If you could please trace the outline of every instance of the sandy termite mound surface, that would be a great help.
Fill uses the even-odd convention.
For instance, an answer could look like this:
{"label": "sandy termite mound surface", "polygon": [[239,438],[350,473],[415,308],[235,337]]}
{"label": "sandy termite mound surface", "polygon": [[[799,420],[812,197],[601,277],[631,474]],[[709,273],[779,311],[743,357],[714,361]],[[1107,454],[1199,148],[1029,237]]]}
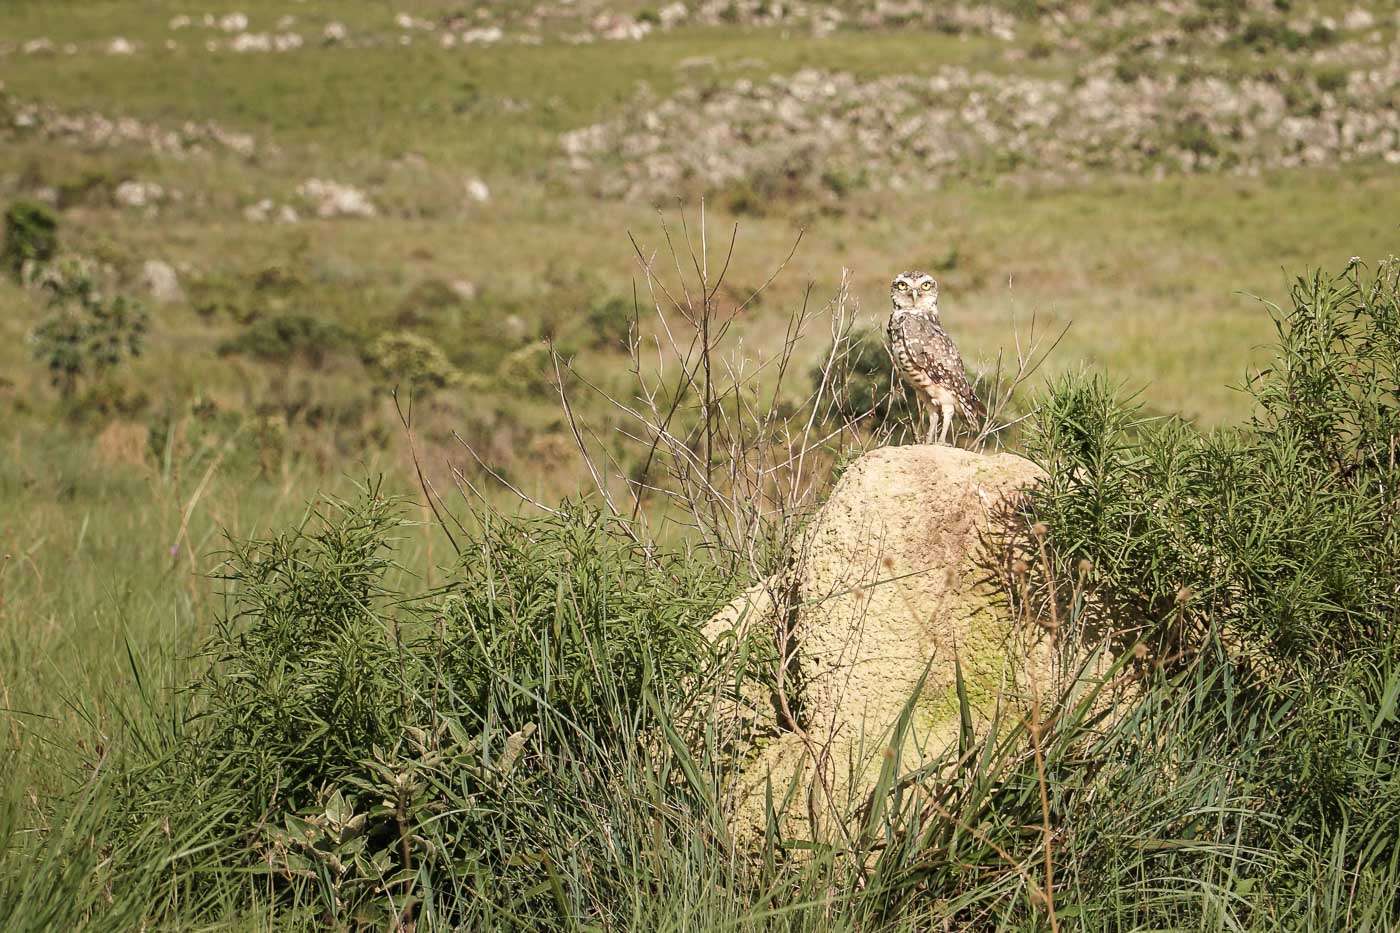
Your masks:
{"label": "sandy termite mound surface", "polygon": [[746,657],[786,658],[741,689],[741,700],[720,709],[721,731],[741,748],[744,764],[730,780],[726,797],[736,838],[764,832],[767,797],[789,798],[780,827],[787,838],[829,841],[850,827],[875,786],[897,722],[917,692],[897,767],[907,772],[938,756],[957,740],[961,720],[955,673],[959,665],[974,718],[984,725],[997,709],[1026,709],[1031,693],[1054,681],[1058,657],[1043,627],[1013,618],[1006,598],[1005,571],[1027,538],[1027,491],[1045,476],[1032,462],[1011,454],[984,455],[952,447],[923,445],[880,448],[852,463],[796,542],[784,571],[752,588],[710,621],[706,633],[718,646]]}

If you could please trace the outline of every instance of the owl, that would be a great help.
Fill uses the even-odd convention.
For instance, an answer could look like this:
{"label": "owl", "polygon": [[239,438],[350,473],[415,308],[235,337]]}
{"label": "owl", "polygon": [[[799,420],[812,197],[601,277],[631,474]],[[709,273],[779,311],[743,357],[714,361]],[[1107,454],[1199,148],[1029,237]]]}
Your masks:
{"label": "owl", "polygon": [[969,421],[985,417],[986,408],[976,396],[966,376],[962,360],[955,344],[939,322],[938,285],[930,274],[915,271],[899,273],[891,285],[892,312],[886,328],[889,349],[898,373],[915,391],[921,413],[927,410],[928,426],[923,442],[935,443],[935,425],[941,421],[941,431],[937,443],[947,444],[955,411]]}

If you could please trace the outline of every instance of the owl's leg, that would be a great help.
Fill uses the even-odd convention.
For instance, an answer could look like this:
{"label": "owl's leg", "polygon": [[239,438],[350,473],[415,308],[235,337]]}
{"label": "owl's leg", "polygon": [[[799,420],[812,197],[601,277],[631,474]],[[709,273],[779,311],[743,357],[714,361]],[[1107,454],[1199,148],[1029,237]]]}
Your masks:
{"label": "owl's leg", "polygon": [[954,406],[952,402],[944,400],[941,404],[942,429],[939,443],[945,445],[949,443],[949,435],[953,424],[954,414]]}
{"label": "owl's leg", "polygon": [[933,444],[937,425],[937,409],[932,402],[920,404],[921,411],[926,415],[927,425],[923,438],[923,444]]}

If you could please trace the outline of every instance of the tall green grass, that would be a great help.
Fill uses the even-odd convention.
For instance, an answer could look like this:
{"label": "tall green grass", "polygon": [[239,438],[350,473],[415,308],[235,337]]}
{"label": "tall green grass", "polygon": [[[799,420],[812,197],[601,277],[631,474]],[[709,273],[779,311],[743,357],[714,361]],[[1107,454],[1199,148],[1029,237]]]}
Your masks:
{"label": "tall green grass", "polygon": [[[477,510],[470,532],[451,524],[453,559],[431,570],[421,540],[445,536],[373,481],[349,499],[322,498],[285,531],[231,541],[217,575],[223,592],[209,637],[195,659],[129,657],[128,689],[108,701],[119,723],[75,755],[45,796],[23,790],[46,756],[9,754],[12,779],[0,799],[0,924],[6,929],[262,928],[751,929],[1392,929],[1400,919],[1400,821],[1395,500],[1400,299],[1393,267],[1370,276],[1355,266],[1338,278],[1309,277],[1278,312],[1278,362],[1249,382],[1257,413],[1249,428],[1202,435],[1177,420],[1144,420],[1100,378],[1065,380],[1041,399],[1029,443],[1049,474],[1036,505],[1050,545],[1032,577],[1065,583],[1067,632],[1106,632],[1119,654],[1109,677],[1129,698],[1106,704],[1100,681],[1074,677],[1032,725],[1007,712],[913,774],[886,773],[844,849],[791,838],[735,839],[724,817],[723,780],[738,764],[712,727],[711,703],[744,685],[696,629],[741,581],[717,578],[715,561],[639,544],[618,521],[576,505],[530,519]],[[774,787],[774,828],[787,794]]]}

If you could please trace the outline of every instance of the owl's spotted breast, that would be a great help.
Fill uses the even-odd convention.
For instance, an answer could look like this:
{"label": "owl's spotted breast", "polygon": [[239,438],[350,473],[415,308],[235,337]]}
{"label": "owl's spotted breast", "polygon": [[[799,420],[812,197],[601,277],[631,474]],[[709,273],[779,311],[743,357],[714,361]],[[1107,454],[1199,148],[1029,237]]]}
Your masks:
{"label": "owl's spotted breast", "polygon": [[966,418],[978,417],[986,411],[973,392],[967,379],[961,357],[950,336],[931,315],[914,312],[895,312],[888,321],[887,330],[890,351],[899,375],[914,388],[936,404],[952,403]]}

